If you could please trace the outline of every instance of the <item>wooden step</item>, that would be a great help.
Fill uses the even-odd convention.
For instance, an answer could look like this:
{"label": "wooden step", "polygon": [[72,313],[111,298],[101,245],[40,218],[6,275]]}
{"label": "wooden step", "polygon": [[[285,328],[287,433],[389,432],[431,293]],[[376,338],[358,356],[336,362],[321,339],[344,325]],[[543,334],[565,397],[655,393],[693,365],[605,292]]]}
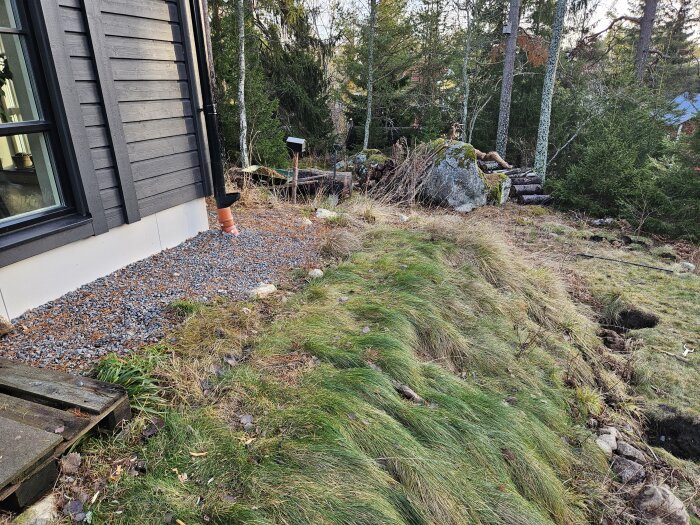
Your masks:
{"label": "wooden step", "polygon": [[515,185],[511,186],[511,193],[516,196],[527,195],[534,195],[541,194],[542,190],[542,185],[538,184],[529,184],[527,185]]}
{"label": "wooden step", "polygon": [[120,386],[46,369],[36,369],[0,357],[0,506],[17,509],[32,503],[53,485],[58,474],[57,459],[79,439],[95,427],[112,431],[132,416],[126,391]]}
{"label": "wooden step", "polygon": [[543,205],[548,203],[552,201],[552,196],[539,194],[540,195],[522,195],[518,196],[517,201],[519,204],[528,205]]}

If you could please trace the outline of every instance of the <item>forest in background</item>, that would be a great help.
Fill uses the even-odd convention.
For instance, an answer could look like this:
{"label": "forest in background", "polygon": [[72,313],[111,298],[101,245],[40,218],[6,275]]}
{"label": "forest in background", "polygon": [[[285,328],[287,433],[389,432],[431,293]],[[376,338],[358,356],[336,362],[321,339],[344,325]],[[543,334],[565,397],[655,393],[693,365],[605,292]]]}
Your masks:
{"label": "forest in background", "polygon": [[[690,0],[647,0],[633,4],[629,12],[600,22],[600,4],[594,0],[256,0],[208,0],[223,139],[230,164],[262,164],[278,168],[290,164],[284,140],[289,134],[306,138],[314,162],[326,164],[334,143],[339,143],[349,155],[368,147],[390,152],[392,145],[400,139],[407,147],[442,136],[461,138],[484,151],[497,150],[511,163],[522,166],[538,165],[558,206],[597,215],[626,218],[636,229],[699,240],[700,231],[700,138],[695,121],[687,124],[679,137],[677,126],[670,121],[675,96],[700,93],[699,7]],[[246,140],[241,141],[240,71],[245,71]],[[509,109],[503,95],[503,83],[512,81]],[[504,73],[504,63],[512,63],[512,76]],[[543,85],[552,89],[543,96]]]}

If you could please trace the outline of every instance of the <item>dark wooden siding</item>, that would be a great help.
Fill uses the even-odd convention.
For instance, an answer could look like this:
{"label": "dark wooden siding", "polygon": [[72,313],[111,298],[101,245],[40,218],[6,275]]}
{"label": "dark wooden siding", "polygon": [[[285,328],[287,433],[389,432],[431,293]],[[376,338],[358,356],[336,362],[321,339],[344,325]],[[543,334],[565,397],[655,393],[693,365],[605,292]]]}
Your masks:
{"label": "dark wooden siding", "polygon": [[66,46],[76,84],[76,88],[92,158],[98,178],[98,185],[108,225],[111,228],[124,223],[124,205],[118,180],[114,170],[115,162],[109,138],[109,133],[105,123],[105,116],[96,74],[93,52],[85,21],[85,16],[79,0],[58,0],[62,25],[65,32]]}
{"label": "dark wooden siding", "polygon": [[[89,5],[87,14],[82,0],[55,0],[59,3],[67,51],[69,55],[100,194],[110,229],[128,220],[125,205],[135,202],[141,217],[205,195],[208,172],[203,146],[205,142],[196,110],[196,74],[191,61],[193,52],[189,43],[186,4],[178,0],[84,0],[97,3],[98,7]],[[105,78],[111,83],[107,90],[101,83]],[[132,186],[131,193],[125,191],[125,182]],[[100,20],[95,24],[95,12]]]}
{"label": "dark wooden siding", "polygon": [[203,173],[191,93],[191,83],[186,62],[188,56],[179,2],[160,0],[101,0],[102,25],[110,63],[140,211],[146,215],[203,195]]}

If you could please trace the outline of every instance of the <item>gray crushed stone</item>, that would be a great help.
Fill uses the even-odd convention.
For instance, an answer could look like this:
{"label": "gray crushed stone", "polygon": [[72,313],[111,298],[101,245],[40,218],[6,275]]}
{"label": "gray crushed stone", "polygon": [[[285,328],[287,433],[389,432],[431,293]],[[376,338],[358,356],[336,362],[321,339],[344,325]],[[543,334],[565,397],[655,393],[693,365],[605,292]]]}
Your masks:
{"label": "gray crushed stone", "polygon": [[312,235],[287,235],[247,227],[238,238],[211,229],[177,246],[130,265],[30,311],[13,320],[15,330],[0,340],[0,356],[24,361],[31,365],[80,372],[88,370],[99,358],[111,352],[122,354],[160,340],[168,330],[181,321],[168,305],[179,299],[207,302],[219,296],[235,299],[245,299],[246,292],[261,282],[277,282],[289,269],[304,267],[318,255]]}

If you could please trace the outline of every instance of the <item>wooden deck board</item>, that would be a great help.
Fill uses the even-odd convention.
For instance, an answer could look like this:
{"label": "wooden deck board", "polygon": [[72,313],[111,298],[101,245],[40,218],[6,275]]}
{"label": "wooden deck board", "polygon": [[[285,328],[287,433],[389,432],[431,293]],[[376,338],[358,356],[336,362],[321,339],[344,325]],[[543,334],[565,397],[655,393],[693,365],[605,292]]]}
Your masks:
{"label": "wooden deck board", "polygon": [[0,416],[0,486],[4,486],[20,478],[34,467],[36,463],[44,461],[63,440],[61,436],[41,430]]}
{"label": "wooden deck board", "polygon": [[17,509],[31,503],[52,486],[58,474],[57,459],[85,434],[94,428],[98,428],[102,431],[113,430],[131,417],[128,397],[125,390],[119,386],[86,378],[44,369],[36,369],[0,358],[0,506]]}
{"label": "wooden deck board", "polygon": [[92,425],[92,418],[88,415],[84,417],[79,417],[67,411],[39,404],[19,398],[0,393],[0,416],[9,419],[52,433],[58,434],[65,440],[70,440],[79,435],[84,428]]}
{"label": "wooden deck board", "polygon": [[98,414],[106,410],[118,399],[124,395],[124,390],[114,385],[79,376],[75,376],[46,369],[34,369],[6,359],[0,358],[0,392],[33,401],[38,400],[43,403],[62,408],[77,408],[93,414]]}

